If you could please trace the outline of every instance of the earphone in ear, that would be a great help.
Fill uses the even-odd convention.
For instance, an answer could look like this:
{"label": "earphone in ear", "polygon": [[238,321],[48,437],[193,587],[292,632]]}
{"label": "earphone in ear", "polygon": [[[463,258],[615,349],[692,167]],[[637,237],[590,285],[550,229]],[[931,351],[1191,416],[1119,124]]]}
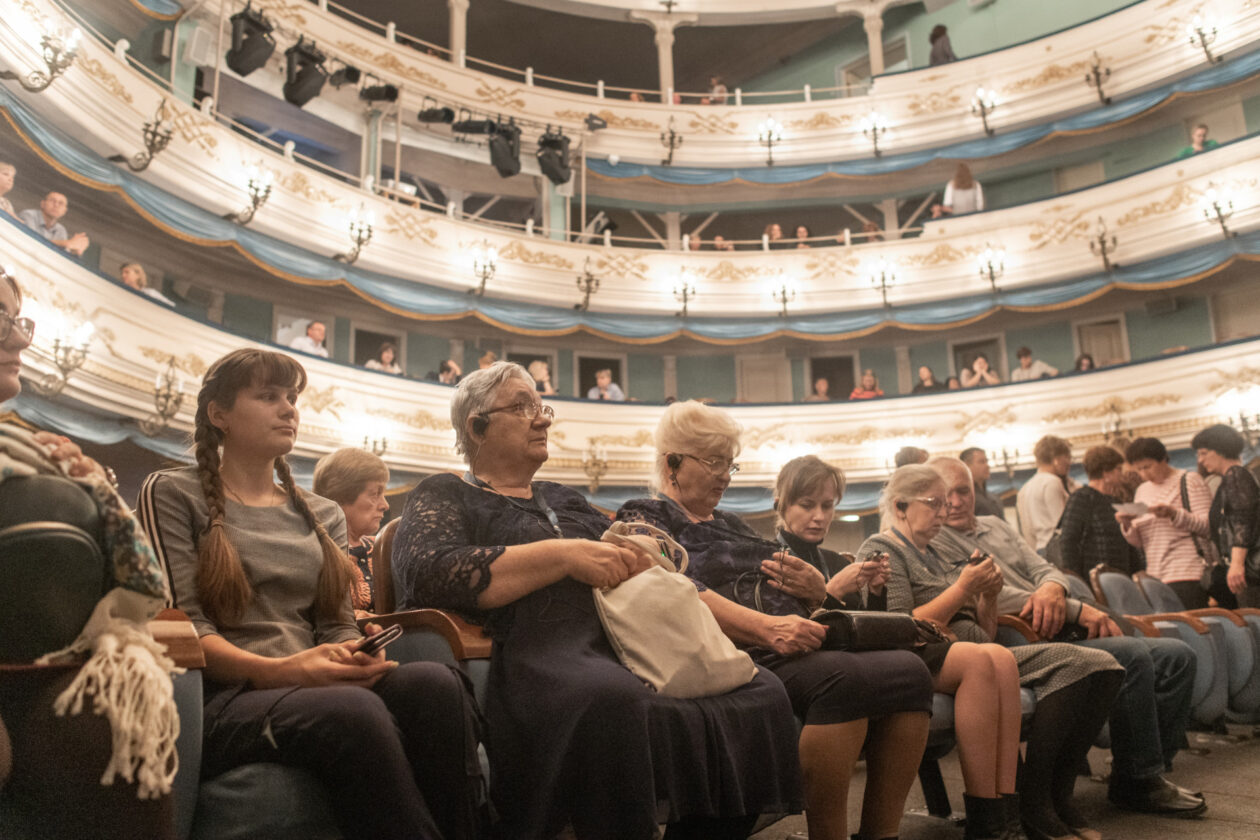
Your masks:
{"label": "earphone in ear", "polygon": [[672,470],[676,470],[681,466],[682,460],[682,456],[678,454],[668,454],[666,460],[668,467]]}
{"label": "earphone in ear", "polygon": [[473,418],[472,427],[473,434],[484,435],[488,427],[489,419],[483,415],[480,415]]}
{"label": "earphone in ear", "polygon": [[895,505],[899,511],[904,512],[908,509],[908,502],[904,501],[897,501]]}

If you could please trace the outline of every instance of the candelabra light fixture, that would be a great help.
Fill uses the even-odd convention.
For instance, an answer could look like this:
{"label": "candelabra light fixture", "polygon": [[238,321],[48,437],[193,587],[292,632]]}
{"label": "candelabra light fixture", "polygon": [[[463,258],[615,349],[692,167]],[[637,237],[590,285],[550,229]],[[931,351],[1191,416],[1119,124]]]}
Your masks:
{"label": "candelabra light fixture", "polygon": [[982,87],[978,87],[971,103],[971,113],[981,118],[985,133],[990,136],[995,135],[995,129],[989,125],[989,116],[999,105],[996,92],[992,90],[987,90]]}
{"label": "candelabra light fixture", "polygon": [[352,244],[351,251],[333,256],[334,260],[348,264],[353,264],[359,257],[363,248],[369,243],[373,235],[374,216],[360,204],[358,209],[351,212],[348,228],[349,237]]}
{"label": "candelabra light fixture", "polygon": [[48,396],[59,394],[65,387],[71,374],[83,366],[88,356],[91,339],[95,329],[93,323],[84,321],[70,336],[59,330],[52,343],[52,359],[57,368],[56,372],[45,375],[35,386],[37,391]]}
{"label": "candelabra light fixture", "polygon": [[998,293],[997,281],[1004,273],[1005,250],[1001,248],[993,248],[986,243],[985,249],[977,256],[977,264],[980,277],[988,281],[994,294]]}
{"label": "candelabra light fixture", "polygon": [[1102,217],[1099,217],[1095,237],[1089,242],[1091,252],[1102,259],[1104,270],[1109,273],[1119,266],[1111,261],[1110,257],[1116,249],[1118,242],[1117,237],[1113,234],[1109,234],[1106,224]]}
{"label": "candelabra light fixture", "polygon": [[676,317],[687,318],[689,304],[696,294],[696,290],[684,271],[680,279],[673,292],[675,299],[681,303],[682,309],[676,313]]}
{"label": "candelabra light fixture", "polygon": [[250,206],[238,212],[227,214],[222,218],[246,226],[252,219],[256,213],[267,201],[271,192],[274,178],[274,171],[255,165],[251,165],[248,170],[247,181],[247,192],[250,202]]}
{"label": "candelabra light fixture", "polygon": [[604,447],[597,445],[586,450],[583,457],[583,468],[588,480],[588,489],[593,493],[599,490],[601,479],[608,471],[608,463]]}
{"label": "candelabra light fixture", "polygon": [[1201,200],[1201,209],[1205,219],[1210,222],[1218,223],[1226,240],[1237,236],[1237,232],[1229,229],[1226,221],[1234,214],[1234,208],[1232,200],[1224,190],[1219,191],[1214,185],[1210,185]]}
{"label": "candelabra light fixture", "polygon": [[166,117],[166,100],[164,97],[159,104],[152,120],[143,124],[142,135],[145,148],[143,152],[138,152],[129,158],[123,155],[113,155],[108,159],[114,162],[125,162],[132,171],[139,172],[148,168],[154,158],[168,146],[173,134],[173,125]]}
{"label": "candelabra light fixture", "polygon": [[54,80],[71,67],[76,57],[82,36],[81,30],[77,28],[67,31],[60,28],[55,28],[45,20],[40,41],[40,51],[47,70],[34,70],[24,74],[10,70],[0,71],[0,79],[18,81],[22,88],[29,92],[38,93],[48,88]]}
{"label": "candelabra light fixture", "polygon": [[472,271],[478,282],[478,286],[468,290],[468,295],[483,296],[487,282],[494,277],[497,269],[497,251],[487,240],[483,240],[476,248],[473,253],[472,264]]}
{"label": "candelabra light fixture", "polygon": [[1214,55],[1210,48],[1217,38],[1218,31],[1214,23],[1196,15],[1187,27],[1189,41],[1191,45],[1202,49],[1209,63],[1218,63],[1223,60],[1222,56]]}
{"label": "candelabra light fixture", "polygon": [[167,366],[156,375],[154,398],[155,413],[140,421],[138,426],[145,435],[153,436],[169,426],[170,420],[176,415],[183,401],[183,386],[177,370],[175,357],[171,356]]}
{"label": "candelabra light fixture", "polygon": [[1007,474],[1008,480],[1013,481],[1019,454],[1018,448],[1009,450],[1004,446],[1000,450],[989,453],[989,460],[996,464],[1001,464]]}
{"label": "candelabra light fixture", "polygon": [[1260,441],[1260,388],[1245,383],[1228,389],[1216,397],[1216,407],[1220,418],[1225,422],[1235,426],[1244,438],[1248,449],[1254,449]]}
{"label": "candelabra light fixture", "polygon": [[879,112],[873,111],[861,119],[859,126],[863,135],[872,141],[874,157],[882,157],[882,151],[879,145],[880,138],[889,130],[887,118]]}
{"label": "candelabra light fixture", "polygon": [[896,283],[896,274],[895,267],[887,261],[881,258],[878,262],[873,265],[868,276],[872,287],[880,291],[884,307],[887,309],[891,307],[888,296],[888,292]]}
{"label": "candelabra light fixture", "polygon": [[1107,412],[1102,423],[1102,434],[1104,439],[1109,445],[1119,439],[1131,437],[1130,430],[1125,427],[1123,416],[1116,402],[1110,402],[1107,406]]}
{"label": "candelabra light fixture", "polygon": [[667,156],[662,161],[661,165],[666,166],[672,165],[674,154],[677,149],[683,144],[684,137],[675,130],[675,118],[671,115],[668,123],[667,130],[661,133],[660,138],[661,144],[667,151]]}
{"label": "candelabra light fixture", "polygon": [[1106,105],[1111,104],[1111,97],[1106,95],[1103,90],[1103,83],[1111,76],[1111,68],[1102,66],[1102,60],[1096,50],[1093,54],[1090,71],[1085,77],[1086,83],[1095,89],[1101,104]]}
{"label": "candelabra light fixture", "polygon": [[788,304],[796,299],[796,291],[790,287],[785,281],[772,290],[772,298],[781,308],[779,315],[785,319],[788,315]]}
{"label": "candelabra light fixture", "polygon": [[767,148],[767,166],[773,166],[773,148],[783,141],[783,127],[773,116],[769,116],[758,125],[758,142]]}
{"label": "candelabra light fixture", "polygon": [[388,442],[386,436],[375,437],[370,434],[364,436],[362,449],[370,452],[378,457],[382,457],[388,449]]}
{"label": "candelabra light fixture", "polygon": [[591,257],[587,256],[584,265],[583,274],[577,277],[577,287],[583,295],[582,302],[573,305],[576,311],[588,311],[591,295],[599,289],[600,279],[591,272]]}

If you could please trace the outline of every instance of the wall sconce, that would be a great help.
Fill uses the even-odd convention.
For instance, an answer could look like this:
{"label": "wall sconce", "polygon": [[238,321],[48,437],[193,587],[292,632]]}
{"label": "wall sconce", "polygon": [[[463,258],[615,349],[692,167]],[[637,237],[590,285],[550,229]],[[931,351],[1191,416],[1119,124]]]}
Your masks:
{"label": "wall sconce", "polygon": [[1229,229],[1226,222],[1234,214],[1234,207],[1231,198],[1223,191],[1219,193],[1214,185],[1210,185],[1201,200],[1201,210],[1206,220],[1220,225],[1224,238],[1229,239],[1237,236],[1237,232]]}
{"label": "wall sconce", "polygon": [[675,287],[673,293],[676,300],[680,301],[682,305],[682,309],[676,313],[676,317],[687,318],[689,303],[696,295],[696,290],[689,280],[685,272]]}
{"label": "wall sconce", "polygon": [[987,90],[982,87],[978,87],[971,103],[971,113],[981,118],[986,135],[991,136],[995,135],[995,130],[989,125],[988,117],[999,105],[995,91]]}
{"label": "wall sconce", "polygon": [[790,288],[785,281],[772,290],[772,299],[781,306],[780,317],[785,318],[788,316],[788,303],[793,302],[796,296],[796,291]]}
{"label": "wall sconce", "polygon": [[881,258],[873,267],[869,276],[869,280],[872,286],[880,291],[885,309],[892,308],[888,298],[888,290],[896,285],[896,277],[895,268],[892,264]]}
{"label": "wall sconce", "polygon": [[68,69],[74,62],[82,36],[81,29],[75,28],[68,33],[60,29],[53,29],[46,20],[43,25],[44,31],[41,36],[40,43],[42,57],[47,67],[47,71],[35,70],[23,75],[14,71],[0,71],[0,80],[17,80],[24,90],[34,93],[41,92],[50,86],[54,80]]}
{"label": "wall sconce", "polygon": [[224,215],[224,219],[246,226],[252,219],[256,213],[267,201],[271,191],[274,178],[274,171],[267,169],[261,169],[256,165],[251,165],[248,170],[247,191],[251,206],[241,211]]}
{"label": "wall sconce", "polygon": [[173,130],[172,122],[164,118],[166,111],[166,99],[162,98],[152,120],[143,124],[142,133],[145,150],[137,153],[130,158],[120,155],[112,155],[109,160],[115,162],[125,162],[132,171],[139,172],[148,168],[154,158],[166,148],[172,138]]}
{"label": "wall sconce", "polygon": [[55,396],[63,390],[71,374],[85,364],[94,330],[94,325],[90,322],[83,322],[70,336],[66,336],[60,329],[53,341],[52,350],[53,361],[59,371],[44,376],[35,386],[37,391],[47,396]]}
{"label": "wall sconce", "polygon": [[1110,256],[1116,249],[1118,242],[1116,235],[1108,235],[1108,230],[1104,220],[1099,216],[1096,237],[1090,241],[1090,252],[1102,258],[1104,270],[1109,273],[1120,266],[1111,262]]}
{"label": "wall sconce", "polygon": [[1201,16],[1196,15],[1187,27],[1189,39],[1191,45],[1202,49],[1209,63],[1218,63],[1223,60],[1223,56],[1216,56],[1211,52],[1210,47],[1215,41],[1217,37],[1217,27],[1210,21],[1205,21]]}
{"label": "wall sconce", "polygon": [[352,265],[360,255],[362,248],[370,242],[373,234],[373,217],[370,211],[366,211],[362,204],[358,209],[351,213],[348,230],[353,247],[349,252],[335,255],[332,259]]}
{"label": "wall sconce", "polygon": [[1009,481],[1013,481],[1015,474],[1016,465],[1019,455],[1018,449],[1013,449],[1009,451],[1003,446],[1000,452],[996,451],[989,453],[989,460],[994,463],[1002,465],[1007,475]]}
{"label": "wall sconce", "polygon": [[986,243],[985,249],[977,258],[978,271],[982,279],[988,280],[994,293],[999,292],[995,281],[1004,274],[1005,251],[1000,248],[994,249]]}
{"label": "wall sconce", "polygon": [[583,294],[583,300],[572,308],[578,311],[588,311],[591,294],[598,290],[601,280],[592,274],[590,267],[592,258],[588,256],[585,261],[583,274],[577,277],[577,287]]}
{"label": "wall sconce", "polygon": [[1101,425],[1101,430],[1104,439],[1109,445],[1118,439],[1131,437],[1131,431],[1125,427],[1123,416],[1114,403],[1108,407],[1107,413]]}
{"label": "wall sconce", "polygon": [[1216,398],[1216,407],[1221,418],[1226,422],[1235,425],[1243,436],[1248,449],[1254,448],[1260,438],[1260,413],[1256,410],[1260,405],[1260,390],[1253,386],[1243,385],[1230,388]]}
{"label": "wall sconce", "polygon": [[155,380],[155,390],[154,397],[155,413],[140,421],[138,425],[143,433],[152,437],[169,426],[169,422],[177,413],[182,403],[183,397],[182,384],[176,368],[175,357],[171,356],[166,368],[158,374]]}
{"label": "wall sconce", "polygon": [[388,442],[386,437],[373,437],[370,435],[365,435],[363,441],[363,449],[370,452],[378,457],[382,457],[388,449]]}
{"label": "wall sconce", "polygon": [[1102,105],[1111,105],[1111,97],[1105,95],[1103,91],[1103,83],[1111,76],[1111,68],[1102,68],[1102,60],[1095,50],[1090,71],[1085,77],[1086,84],[1095,89]]}
{"label": "wall sconce", "polygon": [[472,264],[473,275],[480,281],[478,287],[468,290],[469,295],[483,296],[487,281],[494,277],[497,269],[497,251],[484,239],[474,252]]}
{"label": "wall sconce", "polygon": [[883,155],[879,145],[880,137],[888,131],[889,127],[886,117],[879,112],[874,111],[862,118],[859,124],[862,134],[872,141],[874,155],[877,159]]}
{"label": "wall sconce", "polygon": [[760,144],[766,146],[768,151],[767,166],[774,166],[773,151],[774,146],[782,142],[783,136],[783,129],[781,124],[770,115],[760,123],[758,129],[758,139]]}
{"label": "wall sconce", "polygon": [[588,480],[588,489],[593,493],[599,490],[601,478],[607,473],[608,465],[605,449],[601,446],[586,449],[583,458],[583,468]]}
{"label": "wall sconce", "polygon": [[675,119],[672,115],[669,119],[667,131],[660,134],[661,145],[667,149],[667,157],[661,161],[661,165],[666,166],[671,166],[675,152],[683,143],[684,137],[675,131]]}

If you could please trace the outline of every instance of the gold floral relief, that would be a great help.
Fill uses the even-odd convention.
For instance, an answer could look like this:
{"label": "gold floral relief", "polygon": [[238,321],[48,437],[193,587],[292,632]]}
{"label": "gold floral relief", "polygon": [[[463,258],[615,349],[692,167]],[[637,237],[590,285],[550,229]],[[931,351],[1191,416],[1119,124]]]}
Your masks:
{"label": "gold floral relief", "polygon": [[641,429],[633,435],[601,435],[588,438],[588,443],[590,447],[601,446],[618,446],[628,448],[641,448],[653,446],[654,431],[646,429]]}
{"label": "gold floral relief", "polygon": [[963,98],[957,93],[957,87],[952,87],[944,91],[934,92],[925,96],[916,96],[907,106],[908,113],[918,116],[956,110],[964,106]]}
{"label": "gold floral relief", "polygon": [[218,160],[216,152],[219,140],[207,130],[205,120],[196,112],[182,109],[177,113],[168,117],[175,132],[187,143],[198,146],[211,158]]}
{"label": "gold floral relief", "polygon": [[306,174],[300,170],[294,169],[277,179],[276,186],[288,192],[298,195],[308,201],[334,207],[342,206],[341,202],[331,193],[313,186]]}
{"label": "gold floral relief", "polygon": [[731,260],[722,260],[718,264],[698,273],[706,279],[713,282],[743,282],[755,277],[771,276],[783,273],[783,268],[764,265],[736,266]]}
{"label": "gold floral relief", "polygon": [[405,79],[418,82],[430,88],[446,89],[446,85],[438,78],[418,67],[405,63],[390,51],[385,50],[375,53],[367,47],[356,42],[340,41],[336,46],[341,50],[377,67],[387,70]]}
{"label": "gold floral relief", "polygon": [[420,430],[432,430],[442,432],[452,431],[452,427],[448,419],[421,409],[406,413],[378,409],[367,412],[372,416],[387,419],[408,427]]}
{"label": "gold floral relief", "polygon": [[529,265],[549,265],[559,269],[570,270],[574,268],[574,263],[558,255],[539,250],[535,251],[529,249],[518,241],[513,241],[498,251],[498,256],[503,259],[519,262]]}
{"label": "gold floral relief", "polygon": [[732,120],[724,119],[720,113],[702,113],[693,111],[688,113],[693,117],[687,125],[693,132],[711,134],[736,134],[739,128],[738,124]]}
{"label": "gold floral relief", "polygon": [[852,115],[846,114],[837,116],[829,112],[819,112],[809,118],[790,120],[785,123],[787,129],[800,132],[811,132],[837,129],[849,125],[854,121]]}
{"label": "gold floral relief", "polygon": [[624,277],[635,277],[641,279],[647,279],[647,266],[642,257],[615,251],[598,256],[594,262],[594,269],[602,270],[614,275]]}
{"label": "gold floral relief", "polygon": [[[661,129],[661,125],[653,121],[620,115],[606,109],[594,113],[612,128],[657,131]],[[568,120],[576,122],[583,122],[591,112],[587,111],[568,110],[555,112],[555,117],[560,120]]]}
{"label": "gold floral relief", "polygon": [[336,409],[345,408],[346,404],[337,394],[337,388],[334,384],[322,389],[307,385],[309,386],[302,393],[302,404],[315,413],[327,413],[339,420],[343,419]]}
{"label": "gold floral relief", "polygon": [[415,212],[399,211],[392,210],[385,216],[383,233],[400,235],[409,240],[421,239],[431,244],[435,244],[438,234],[432,226],[432,221]]}
{"label": "gold floral relief", "polygon": [[522,109],[526,108],[526,102],[520,95],[520,89],[510,89],[486,84],[484,80],[480,80],[474,94],[483,102],[488,102],[500,108],[509,108]]}
{"label": "gold floral relief", "polygon": [[1217,395],[1229,390],[1243,386],[1260,386],[1260,368],[1244,366],[1228,373],[1218,370],[1211,371],[1218,381],[1212,390]]}
{"label": "gold floral relief", "polygon": [[788,443],[787,439],[782,430],[786,424],[776,424],[766,428],[753,427],[744,430],[741,436],[741,441],[744,447],[754,449],[770,443]]}
{"label": "gold floral relief", "polygon": [[[1060,244],[1072,239],[1080,239],[1089,238],[1095,220],[1087,215],[1086,211],[1081,211],[1070,217],[1061,217],[1048,220],[1042,219],[1037,221],[1029,235],[1029,239],[1033,244],[1033,250],[1037,250],[1052,244]],[[1057,210],[1066,208],[1065,206],[1051,207],[1047,213],[1053,213]]]}
{"label": "gold floral relief", "polygon": [[811,271],[810,280],[830,277],[844,273],[850,273],[858,267],[859,261],[856,256],[841,257],[831,253],[824,253],[806,263],[806,270]]}
{"label": "gold floral relief", "polygon": [[302,12],[309,9],[309,3],[298,0],[257,0],[256,5],[271,16],[288,20],[299,26],[305,26],[307,22]]}
{"label": "gold floral relief", "polygon": [[116,98],[130,105],[134,102],[132,95],[119,80],[116,76],[107,70],[102,62],[85,56],[81,55],[75,60],[75,65],[81,69],[88,75],[96,80],[103,86]]}
{"label": "gold floral relief", "polygon": [[943,243],[936,245],[930,252],[904,256],[899,259],[899,263],[904,266],[914,266],[931,267],[959,262],[979,254],[982,249],[976,246],[970,246],[960,249],[950,244]]}
{"label": "gold floral relief", "polygon": [[1195,16],[1200,15],[1205,4],[1197,3],[1189,9],[1182,15],[1175,16],[1162,23],[1144,26],[1141,31],[1146,33],[1143,42],[1149,46],[1158,46],[1185,39],[1189,24]]}
{"label": "gold floral relief", "polygon": [[[1034,76],[1014,81],[1001,87],[999,91],[1004,97],[1034,91],[1051,84],[1066,80],[1083,79],[1092,67],[1092,58],[1077,61],[1066,65],[1052,64],[1047,66]],[[1110,59],[1103,58],[1103,66],[1107,66]]]}
{"label": "gold floral relief", "polygon": [[1191,187],[1184,183],[1178,183],[1166,197],[1130,210],[1117,219],[1116,226],[1121,227],[1141,221],[1153,216],[1170,213],[1189,205],[1195,204],[1203,194],[1200,190]]}
{"label": "gold floral relief", "polygon": [[928,439],[932,437],[932,432],[926,429],[916,428],[891,428],[883,427],[863,426],[853,431],[828,434],[811,437],[805,442],[819,446],[838,445],[846,445],[855,446],[882,440],[902,438]]}
{"label": "gold floral relief", "polygon": [[963,438],[969,435],[986,431],[1001,426],[1012,424],[1016,422],[1016,417],[1011,407],[1008,405],[994,411],[985,410],[973,415],[963,415],[963,419],[955,423],[955,429],[962,433]]}
{"label": "gold floral relief", "polygon": [[139,346],[139,352],[146,358],[160,365],[165,366],[173,361],[176,370],[194,378],[201,378],[209,366],[198,356],[191,353],[180,355],[174,354],[168,350],[145,346]]}
{"label": "gold floral relief", "polygon": [[1095,405],[1072,408],[1042,417],[1045,423],[1059,423],[1083,419],[1108,417],[1114,415],[1121,415],[1142,408],[1152,406],[1161,406],[1182,401],[1182,395],[1167,393],[1139,397],[1131,400],[1121,397],[1108,397]]}

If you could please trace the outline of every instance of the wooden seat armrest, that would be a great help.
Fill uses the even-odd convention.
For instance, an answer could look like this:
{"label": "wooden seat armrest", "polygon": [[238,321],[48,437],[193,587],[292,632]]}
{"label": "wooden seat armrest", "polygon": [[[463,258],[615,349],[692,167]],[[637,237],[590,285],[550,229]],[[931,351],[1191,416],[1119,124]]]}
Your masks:
{"label": "wooden seat armrest", "polygon": [[1159,631],[1149,619],[1149,616],[1144,617],[1140,616],[1124,616],[1130,623],[1145,636],[1157,638],[1161,636]]}
{"label": "wooden seat armrest", "polygon": [[185,613],[177,609],[169,608],[163,610],[152,620],[148,624],[148,628],[156,641],[165,646],[167,654],[177,666],[192,669],[201,669],[205,667],[205,659],[196,630]]}
{"label": "wooden seat armrest", "polygon": [[1213,608],[1201,608],[1185,611],[1190,615],[1198,617],[1207,616],[1214,616],[1223,618],[1241,627],[1246,627],[1246,621],[1240,616],[1232,611],[1217,607]]}
{"label": "wooden seat armrest", "polygon": [[1253,616],[1260,617],[1260,609],[1249,607],[1240,607],[1233,611],[1233,612],[1240,616]]}
{"label": "wooden seat armrest", "polygon": [[998,626],[1004,626],[1012,628],[1018,632],[1028,641],[1034,643],[1043,641],[1028,623],[1016,615],[1012,614],[1002,614],[997,616],[997,622]]}
{"label": "wooden seat armrest", "polygon": [[[1208,625],[1191,615],[1181,612],[1171,613],[1153,613],[1135,617],[1149,622],[1168,621],[1185,623],[1200,634],[1205,634],[1210,632]],[[1125,616],[1131,620],[1136,616]]]}
{"label": "wooden seat armrest", "polygon": [[492,642],[481,626],[471,623],[457,615],[439,609],[421,609],[381,615],[366,619],[383,627],[398,625],[405,629],[428,629],[436,632],[446,640],[456,660],[481,659],[490,658]]}

